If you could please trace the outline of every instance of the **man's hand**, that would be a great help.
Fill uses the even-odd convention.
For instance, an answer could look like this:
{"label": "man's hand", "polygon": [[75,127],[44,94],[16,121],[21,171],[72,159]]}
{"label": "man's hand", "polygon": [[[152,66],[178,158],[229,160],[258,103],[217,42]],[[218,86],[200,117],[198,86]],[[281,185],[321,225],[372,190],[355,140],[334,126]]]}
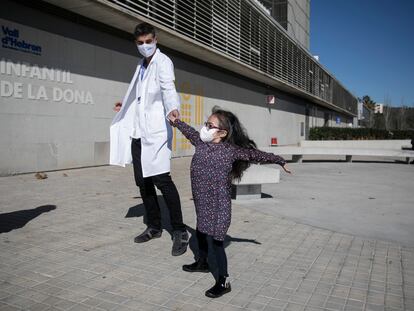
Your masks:
{"label": "man's hand", "polygon": [[122,106],[122,103],[120,102],[116,102],[118,103],[115,103],[113,110],[116,112],[119,112]]}
{"label": "man's hand", "polygon": [[172,122],[173,122],[177,119],[179,119],[180,115],[178,110],[176,109],[172,111],[168,114],[168,119]]}

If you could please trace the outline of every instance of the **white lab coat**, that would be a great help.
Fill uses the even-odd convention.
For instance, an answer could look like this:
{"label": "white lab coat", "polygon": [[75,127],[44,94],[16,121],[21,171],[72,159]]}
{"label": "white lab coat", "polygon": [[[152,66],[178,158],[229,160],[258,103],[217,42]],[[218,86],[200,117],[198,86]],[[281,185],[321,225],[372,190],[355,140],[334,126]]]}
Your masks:
{"label": "white lab coat", "polygon": [[134,122],[136,115],[135,109],[139,109],[139,118],[138,123],[141,135],[141,141],[142,149],[141,160],[143,177],[148,177],[168,172],[170,172],[171,146],[172,138],[172,130],[167,118],[168,114],[175,109],[179,110],[180,102],[174,85],[175,77],[173,64],[169,57],[162,53],[157,49],[148,66],[144,74],[141,87],[141,97],[140,104],[136,104],[136,86],[138,75],[144,59],[138,65],[127,92],[122,102],[121,110],[117,113],[112,122],[110,129],[110,165],[117,165],[125,167],[126,164],[132,163],[131,144]]}

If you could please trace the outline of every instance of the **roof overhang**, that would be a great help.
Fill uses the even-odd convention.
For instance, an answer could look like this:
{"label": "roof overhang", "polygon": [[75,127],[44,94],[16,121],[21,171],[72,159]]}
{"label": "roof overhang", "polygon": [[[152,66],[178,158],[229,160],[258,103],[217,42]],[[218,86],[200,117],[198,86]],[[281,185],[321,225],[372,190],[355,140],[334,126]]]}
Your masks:
{"label": "roof overhang", "polygon": [[53,5],[121,30],[131,34],[137,23],[146,22],[153,24],[157,29],[157,34],[159,42],[163,45],[179,52],[223,68],[267,85],[308,100],[319,105],[345,114],[351,116],[356,116],[355,114],[304,91],[292,85],[286,83],[256,69],[232,57],[198,42],[149,19],[144,16],[135,13],[116,5],[109,1],[103,0],[42,0]]}

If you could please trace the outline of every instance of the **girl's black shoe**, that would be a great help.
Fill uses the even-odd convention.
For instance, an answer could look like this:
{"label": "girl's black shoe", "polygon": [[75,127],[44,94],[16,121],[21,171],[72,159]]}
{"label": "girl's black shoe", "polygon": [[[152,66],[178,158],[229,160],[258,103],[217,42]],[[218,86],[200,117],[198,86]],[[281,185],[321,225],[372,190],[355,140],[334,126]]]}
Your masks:
{"label": "girl's black shoe", "polygon": [[226,282],[226,277],[219,277],[218,281],[216,283],[213,287],[206,291],[205,295],[210,298],[216,298],[220,297],[225,294],[231,292],[231,286],[229,282]]}
{"label": "girl's black shoe", "polygon": [[183,270],[187,272],[197,272],[208,273],[209,271],[209,266],[206,259],[204,258],[200,258],[195,262],[189,265],[183,265]]}

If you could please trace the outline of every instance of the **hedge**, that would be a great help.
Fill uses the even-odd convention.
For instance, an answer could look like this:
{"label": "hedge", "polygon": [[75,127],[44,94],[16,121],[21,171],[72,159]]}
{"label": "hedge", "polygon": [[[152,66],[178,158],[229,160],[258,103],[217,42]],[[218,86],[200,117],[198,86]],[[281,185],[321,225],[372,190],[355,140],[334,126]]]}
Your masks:
{"label": "hedge", "polygon": [[328,127],[315,127],[310,129],[309,140],[370,140],[393,139],[414,139],[414,131],[405,131],[401,130],[389,131],[380,129],[364,128],[350,128]]}

